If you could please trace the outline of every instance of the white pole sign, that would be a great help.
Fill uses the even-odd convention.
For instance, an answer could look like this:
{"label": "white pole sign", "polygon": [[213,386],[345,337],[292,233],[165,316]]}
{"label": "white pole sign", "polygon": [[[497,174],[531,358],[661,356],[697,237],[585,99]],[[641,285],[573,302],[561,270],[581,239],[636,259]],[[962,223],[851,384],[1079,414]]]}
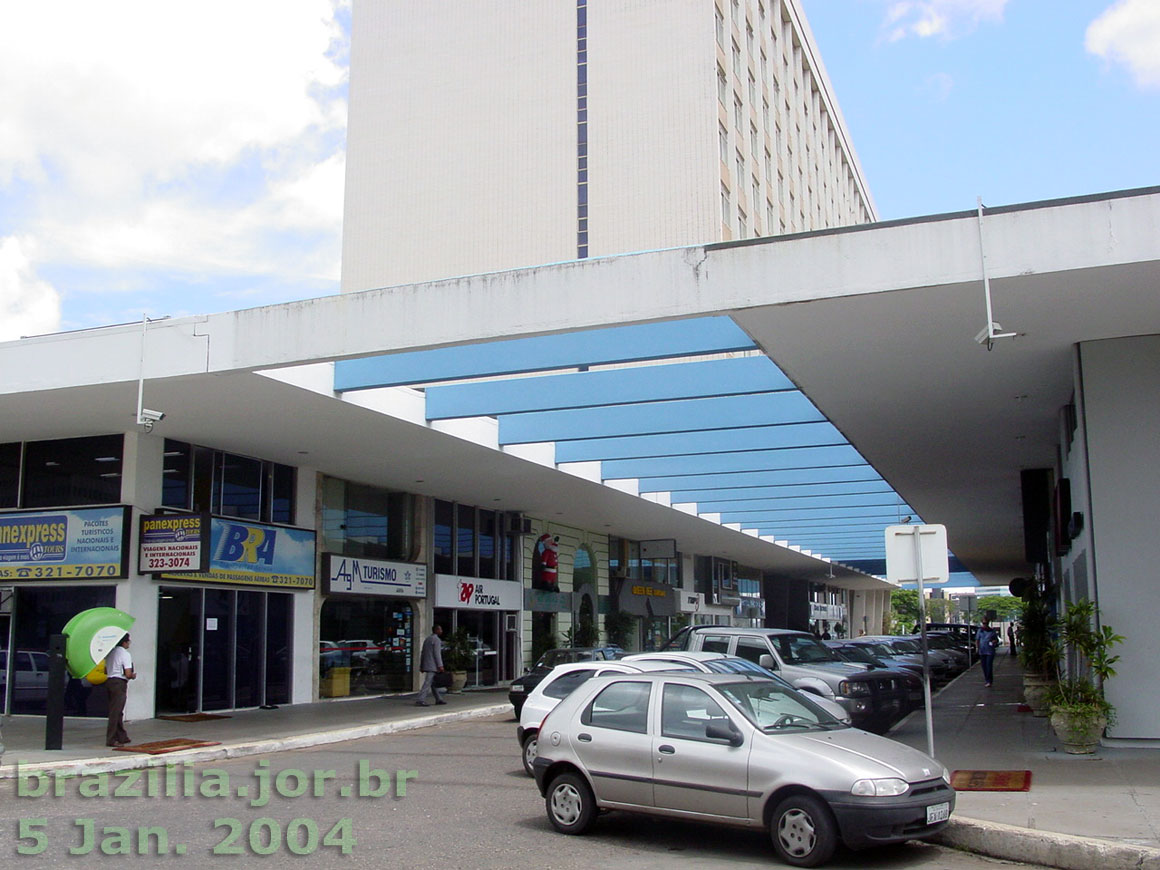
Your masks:
{"label": "white pole sign", "polygon": [[[887,527],[885,533],[887,577],[891,582],[901,583],[921,581],[925,583],[944,583],[949,581],[949,562],[947,554],[947,533],[944,525],[922,524],[918,525],[896,525]],[[919,563],[923,577],[919,577]]]}
{"label": "white pole sign", "polygon": [[885,531],[887,578],[894,583],[917,582],[921,641],[923,660],[926,727],[929,755],[934,757],[933,715],[931,694],[924,582],[944,583],[949,581],[949,560],[947,554],[947,537],[945,525],[890,525]]}

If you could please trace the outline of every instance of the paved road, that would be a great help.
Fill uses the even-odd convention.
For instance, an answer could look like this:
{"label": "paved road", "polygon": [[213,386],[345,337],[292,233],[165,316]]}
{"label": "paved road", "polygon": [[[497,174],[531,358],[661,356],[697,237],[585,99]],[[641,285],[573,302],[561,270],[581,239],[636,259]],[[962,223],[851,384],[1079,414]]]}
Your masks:
{"label": "paved road", "polygon": [[[168,778],[162,769],[131,783],[122,773],[103,780],[95,774],[60,783],[61,796],[53,796],[54,782],[30,780],[0,784],[0,800],[7,811],[0,825],[0,867],[78,866],[78,860],[110,861],[101,852],[123,853],[118,867],[273,867],[288,861],[309,863],[312,868],[418,868],[574,870],[671,870],[682,867],[699,870],[778,865],[763,833],[677,823],[615,813],[602,817],[592,835],[568,838],[552,831],[533,782],[522,773],[511,719],[464,722],[328,746],[209,765],[179,765]],[[1001,862],[927,845],[910,844],[854,854],[840,852],[830,867],[878,870],[901,868],[992,868]],[[165,829],[168,855],[158,861],[158,832],[139,833],[139,826]],[[142,795],[117,797],[117,789]]]}

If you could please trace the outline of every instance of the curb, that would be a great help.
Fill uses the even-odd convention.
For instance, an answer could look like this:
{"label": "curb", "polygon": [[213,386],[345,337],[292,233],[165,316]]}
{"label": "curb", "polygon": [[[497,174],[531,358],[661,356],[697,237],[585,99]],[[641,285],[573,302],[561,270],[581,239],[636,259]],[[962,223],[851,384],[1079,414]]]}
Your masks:
{"label": "curb", "polygon": [[1071,870],[1160,870],[1160,849],[1098,839],[1024,828],[993,822],[958,817],[951,819],[949,825],[937,834],[925,839],[929,842],[990,857]]}
{"label": "curb", "polygon": [[368,737],[407,731],[430,726],[487,717],[511,711],[509,702],[469,709],[422,715],[368,725],[294,735],[286,737],[225,744],[211,747],[182,750],[162,755],[125,754],[121,757],[100,756],[91,758],[23,764],[18,762],[0,766],[0,780],[17,778],[18,772],[51,773],[58,776],[70,776],[159,767],[182,762],[203,762],[299,749]]}

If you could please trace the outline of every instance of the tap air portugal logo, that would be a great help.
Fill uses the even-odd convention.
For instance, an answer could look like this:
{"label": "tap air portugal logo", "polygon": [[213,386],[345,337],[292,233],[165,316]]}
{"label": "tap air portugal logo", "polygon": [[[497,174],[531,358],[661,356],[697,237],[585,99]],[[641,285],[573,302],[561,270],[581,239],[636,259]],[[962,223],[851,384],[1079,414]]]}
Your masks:
{"label": "tap air portugal logo", "polygon": [[250,565],[264,564],[268,566],[274,563],[277,531],[273,529],[252,527],[238,524],[226,524],[223,530],[215,558],[219,561]]}

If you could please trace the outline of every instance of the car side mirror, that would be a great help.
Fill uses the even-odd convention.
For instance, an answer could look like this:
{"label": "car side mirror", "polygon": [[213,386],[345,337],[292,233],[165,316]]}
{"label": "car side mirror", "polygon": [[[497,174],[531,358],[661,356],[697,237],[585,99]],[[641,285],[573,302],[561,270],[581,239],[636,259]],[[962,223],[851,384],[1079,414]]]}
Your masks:
{"label": "car side mirror", "polygon": [[779,668],[774,658],[771,654],[761,654],[759,658],[758,664],[766,669],[774,671],[778,670]]}
{"label": "car side mirror", "polygon": [[707,739],[722,740],[726,741],[732,746],[737,747],[743,744],[743,735],[730,720],[713,720],[706,724],[705,731]]}

